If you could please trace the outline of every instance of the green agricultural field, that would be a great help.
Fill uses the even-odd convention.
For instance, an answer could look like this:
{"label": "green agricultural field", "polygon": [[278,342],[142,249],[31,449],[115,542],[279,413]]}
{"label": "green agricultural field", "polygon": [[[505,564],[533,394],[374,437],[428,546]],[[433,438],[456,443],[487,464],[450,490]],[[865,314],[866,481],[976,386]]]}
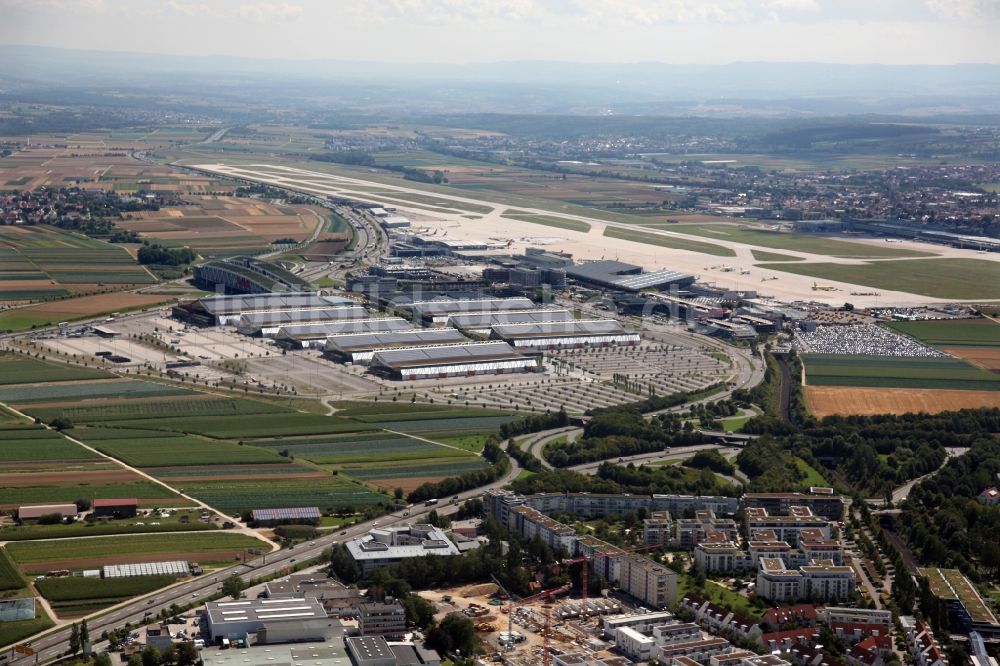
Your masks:
{"label": "green agricultural field", "polygon": [[[220,529],[213,523],[205,523],[198,520],[200,512],[190,511],[179,511],[167,517],[158,517],[145,520],[126,519],[120,520],[99,520],[92,522],[81,521],[70,524],[62,524],[46,525],[34,523],[15,525],[0,528],[0,541],[16,541],[86,537],[129,534],[137,534],[186,531],[203,531]],[[136,522],[144,522],[144,525],[137,525]]]}
{"label": "green agricultural field", "polygon": [[856,265],[847,265],[828,263],[758,263],[758,267],[798,274],[824,280],[833,280],[864,285],[877,289],[901,291],[939,298],[962,300],[987,300],[1000,298],[1000,263],[986,260],[957,258],[921,259],[901,261],[879,261]]}
{"label": "green agricultural field", "polygon": [[228,481],[216,480],[205,484],[185,482],[185,492],[198,498],[219,510],[234,514],[256,508],[317,506],[322,510],[340,510],[351,507],[362,507],[390,501],[388,497],[375,492],[362,484],[338,475],[325,478],[295,479],[271,479]]}
{"label": "green agricultural field", "polygon": [[176,577],[167,575],[156,575],[109,579],[73,577],[47,578],[37,583],[37,588],[42,595],[51,602],[51,606],[61,615],[95,611],[108,606],[114,605],[129,598],[149,593],[176,582]]}
{"label": "green agricultural field", "polygon": [[207,417],[146,419],[141,421],[131,421],[111,422],[104,424],[125,427],[134,425],[149,429],[159,429],[196,434],[219,439],[242,439],[254,437],[266,437],[323,434],[369,431],[378,430],[375,426],[341,418],[298,413],[283,412],[271,414],[254,414],[236,417],[215,416]]}
{"label": "green agricultural field", "polygon": [[150,481],[141,481],[136,483],[64,485],[60,486],[30,486],[5,488],[0,496],[0,506],[15,507],[24,504],[69,503],[79,499],[106,498],[110,499],[137,498],[142,505],[159,504],[174,504],[182,498],[165,488]]}
{"label": "green agricultural field", "polygon": [[868,244],[852,242],[817,234],[786,232],[774,232],[739,224],[681,224],[669,226],[671,231],[700,237],[733,242],[780,250],[789,250],[836,257],[875,258],[929,257],[934,253],[916,251],[884,246],[884,244]]}
{"label": "green agricultural field", "polygon": [[420,460],[432,458],[463,457],[462,452],[447,448],[409,437],[385,433],[324,437],[288,438],[253,441],[254,446],[266,447],[275,451],[287,451],[297,458],[301,458],[318,464],[331,465],[350,463],[409,460]]}
{"label": "green agricultural field", "polygon": [[958,359],[945,358],[879,357],[856,355],[803,354],[801,357],[805,366],[807,384],[819,386],[859,386],[897,388],[917,388],[1000,391],[1000,376],[974,367]]}
{"label": "green agricultural field", "polygon": [[433,462],[428,464],[398,464],[386,463],[363,466],[348,465],[344,467],[344,472],[358,478],[369,480],[376,480],[429,477],[451,477],[484,468],[489,464],[486,460],[477,457],[468,459]]}
{"label": "green agricultural field", "polygon": [[87,436],[87,429],[73,430],[73,435],[104,453],[135,467],[200,466],[213,466],[227,464],[287,464],[291,461],[273,451],[253,446],[242,446],[230,441],[199,439],[191,436],[124,439],[90,440]]}
{"label": "green agricultural field", "polygon": [[19,436],[27,431],[0,431],[0,459],[9,463],[17,462],[44,461],[67,463],[72,461],[96,459],[97,455],[83,447],[66,439],[57,433],[50,431],[43,430],[37,432],[46,436],[40,437],[23,438]]}
{"label": "green agricultural field", "polygon": [[11,354],[0,354],[0,385],[10,385],[43,382],[114,378],[112,374],[96,370],[56,364]]}
{"label": "green agricultural field", "polygon": [[1000,325],[991,319],[985,319],[893,322],[886,324],[892,329],[918,339],[930,345],[938,348],[961,347],[1000,347]]}
{"label": "green agricultural field", "polygon": [[411,419],[378,421],[378,425],[386,429],[390,430],[422,435],[426,433],[446,434],[453,436],[465,433],[472,433],[495,432],[502,426],[518,418],[513,415],[504,415],[502,416],[485,416],[446,418],[415,418]]}
{"label": "green agricultural field", "polygon": [[35,402],[59,402],[64,400],[126,398],[178,395],[197,395],[192,390],[146,381],[122,379],[115,381],[101,382],[61,383],[49,385],[20,386],[0,388],[0,401],[19,404]]}
{"label": "green agricultural field", "polygon": [[590,231],[591,225],[583,221],[553,216],[534,214],[527,214],[505,213],[502,217],[546,226],[569,230],[586,233]]}
{"label": "green agricultural field", "polygon": [[[605,237],[616,238],[651,245],[673,249],[677,249],[724,257],[733,257],[737,254],[731,249],[721,246],[674,236],[656,234],[635,230],[612,227],[606,227],[604,233]],[[675,227],[671,226],[672,232]]]}
{"label": "green agricultural field", "polygon": [[24,587],[27,583],[7,554],[6,550],[0,548],[0,592],[4,592],[12,590],[18,590]]}
{"label": "green agricultural field", "polygon": [[191,393],[197,396],[189,399],[157,400],[148,400],[88,406],[57,408],[26,408],[26,412],[46,422],[58,417],[68,418],[77,423],[136,421],[134,425],[141,428],[150,427],[153,422],[189,415],[191,421],[208,418],[219,419],[235,416],[247,416],[273,413],[277,416],[285,416],[288,412],[284,408],[261,402]]}
{"label": "green agricultural field", "polygon": [[225,550],[237,551],[248,548],[265,548],[266,544],[256,538],[241,534],[229,533],[196,533],[192,534],[157,534],[131,535],[119,537],[112,536],[89,539],[67,539],[54,542],[25,542],[11,543],[6,547],[10,556],[20,566],[72,559],[87,559],[98,558],[113,561],[114,557],[141,556],[146,561],[157,561],[170,558],[165,556],[188,553],[193,554]]}

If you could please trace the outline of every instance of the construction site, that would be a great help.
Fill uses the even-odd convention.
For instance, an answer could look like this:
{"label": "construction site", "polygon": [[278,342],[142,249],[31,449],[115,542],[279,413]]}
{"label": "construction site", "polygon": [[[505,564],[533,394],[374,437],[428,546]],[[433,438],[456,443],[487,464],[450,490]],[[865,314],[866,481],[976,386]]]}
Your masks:
{"label": "construction site", "polygon": [[432,591],[420,593],[437,606],[439,620],[450,613],[460,613],[474,623],[478,635],[493,656],[501,655],[505,663],[514,666],[535,666],[552,663],[553,656],[583,652],[598,658],[621,658],[612,651],[613,644],[602,639],[601,617],[633,612],[636,608],[612,596],[593,598],[570,595],[571,588],[569,584],[513,601],[498,585],[491,583]]}

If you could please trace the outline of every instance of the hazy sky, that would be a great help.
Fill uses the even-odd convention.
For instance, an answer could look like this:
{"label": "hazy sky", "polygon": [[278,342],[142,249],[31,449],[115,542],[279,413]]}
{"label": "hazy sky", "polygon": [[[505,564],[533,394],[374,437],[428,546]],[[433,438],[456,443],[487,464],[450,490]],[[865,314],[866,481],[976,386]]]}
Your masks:
{"label": "hazy sky", "polygon": [[662,61],[676,63],[722,63],[736,61],[813,61],[859,63],[932,63],[981,62],[1000,63],[1000,0],[29,0],[0,0],[0,43],[181,54],[421,62],[471,62],[535,59],[601,62]]}

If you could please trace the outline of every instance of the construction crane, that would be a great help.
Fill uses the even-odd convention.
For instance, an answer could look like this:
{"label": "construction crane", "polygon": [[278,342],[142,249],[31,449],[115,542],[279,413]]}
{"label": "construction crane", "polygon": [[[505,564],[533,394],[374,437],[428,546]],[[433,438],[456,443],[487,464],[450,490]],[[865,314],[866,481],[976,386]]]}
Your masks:
{"label": "construction crane", "polygon": [[[562,586],[542,591],[516,601],[509,595],[510,601],[508,606],[502,611],[508,614],[508,629],[507,634],[508,640],[512,640],[513,632],[513,617],[515,608],[540,600],[544,600],[545,607],[544,611],[543,640],[543,660],[545,666],[550,666],[549,636],[550,632],[550,609],[548,605],[555,596],[565,593],[572,589],[572,583],[567,583]],[[501,589],[505,591],[495,577],[491,576]]]}
{"label": "construction crane", "polygon": [[[610,556],[600,553],[593,553],[565,559],[560,562],[564,565],[570,565],[579,563],[583,563],[581,574],[581,595],[582,605],[586,604],[589,591],[589,580],[590,564],[592,560]],[[615,553],[613,556],[622,553],[630,553],[661,548],[661,544],[650,544],[626,548],[618,548],[619,553]]]}

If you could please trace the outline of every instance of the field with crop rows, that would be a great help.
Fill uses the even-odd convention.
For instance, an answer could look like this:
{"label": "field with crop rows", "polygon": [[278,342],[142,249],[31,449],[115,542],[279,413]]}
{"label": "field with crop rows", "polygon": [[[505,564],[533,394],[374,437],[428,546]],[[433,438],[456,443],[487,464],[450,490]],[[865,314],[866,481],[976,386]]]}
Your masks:
{"label": "field with crop rows", "polygon": [[987,347],[1000,347],[1000,324],[990,319],[983,318],[977,319],[922,321],[893,322],[886,324],[892,329],[918,339],[940,349],[960,346]]}
{"label": "field with crop rows", "polygon": [[31,301],[63,296],[70,292],[118,289],[128,285],[156,284],[157,280],[128,254],[124,247],[100,241],[45,225],[0,228],[0,248],[5,276],[0,280],[0,301]]}
{"label": "field with crop rows", "polygon": [[392,463],[376,464],[364,466],[346,465],[344,471],[352,476],[367,480],[376,480],[415,478],[440,478],[459,475],[486,467],[489,463],[484,459],[478,457],[468,459],[441,461],[424,464]]}
{"label": "field with crop rows", "polygon": [[287,412],[281,407],[239,399],[201,395],[188,391],[193,397],[186,399],[123,401],[91,405],[86,402],[74,403],[82,406],[64,407],[25,407],[26,413],[48,422],[57,417],[68,418],[77,423],[137,421],[138,427],[150,427],[153,422],[187,414],[193,419],[218,418],[224,421],[225,417]]}
{"label": "field with crop rows", "polygon": [[166,575],[157,575],[107,579],[76,577],[47,578],[37,583],[38,591],[49,601],[51,606],[61,617],[87,614],[118,603],[129,598],[149,593],[174,583],[177,578]]}
{"label": "field with crop rows", "polygon": [[133,425],[140,428],[170,430],[222,439],[241,439],[255,437],[268,437],[338,433],[377,430],[375,426],[352,421],[334,416],[328,417],[287,411],[278,413],[276,407],[276,413],[251,414],[237,417],[226,416],[158,418],[128,421],[112,421],[105,424],[126,427]]}
{"label": "field with crop rows", "polygon": [[286,450],[294,456],[319,464],[338,464],[395,460],[417,460],[435,458],[463,456],[463,452],[409,437],[387,433],[373,433],[323,437],[285,438],[253,441],[254,446],[265,447],[277,451]]}
{"label": "field with crop rows", "polygon": [[[75,472],[64,472],[61,477],[56,477],[44,485],[16,487],[6,486],[0,499],[0,508],[8,509],[27,504],[71,503],[79,499],[92,500],[96,498],[112,499],[137,498],[141,506],[173,506],[190,503],[165,488],[150,481],[137,481],[129,483],[98,483],[88,482],[80,484],[74,482]],[[142,478],[136,475],[135,479]]]}
{"label": "field with crop rows", "polygon": [[225,512],[235,513],[257,508],[317,506],[322,510],[343,510],[349,507],[359,508],[370,505],[391,502],[390,498],[375,492],[364,485],[339,476],[318,476],[314,478],[285,480],[266,477],[257,480],[225,481],[217,479],[207,483],[186,482],[184,488],[186,492]]}
{"label": "field with crop rows", "polygon": [[0,429],[0,458],[6,463],[37,462],[65,462],[95,459],[99,457],[90,451],[68,440],[56,432],[44,429],[39,426],[22,429]]}
{"label": "field with crop rows", "polygon": [[169,517],[159,516],[150,521],[134,519],[101,519],[93,521],[80,521],[69,524],[52,524],[48,525],[32,522],[0,528],[0,541],[20,541],[40,539],[57,539],[145,533],[203,531],[221,529],[216,523],[199,521],[199,513],[195,510],[184,510],[173,513]]}
{"label": "field with crop rows", "polygon": [[805,366],[807,384],[819,386],[858,386],[904,388],[925,388],[1000,391],[1000,376],[974,367],[958,359],[942,358],[880,357],[857,355],[802,354],[802,359]]}
{"label": "field with crop rows", "polygon": [[0,549],[0,592],[12,590],[17,590],[23,588],[27,583],[8,556],[5,550]]}
{"label": "field with crop rows", "polygon": [[120,437],[104,439],[90,435],[88,428],[73,430],[74,436],[104,453],[135,467],[182,466],[211,466],[229,464],[286,464],[290,461],[273,451],[253,446],[241,446],[234,442],[204,439],[178,434],[163,436],[168,433],[159,432],[157,437]]}
{"label": "field with crop rows", "polygon": [[63,382],[55,384],[42,384],[4,388],[0,388],[0,401],[9,403],[20,404],[39,402],[59,402],[71,400],[83,400],[183,395],[197,395],[193,391],[184,388],[138,380],[121,379],[104,382],[89,381],[83,382]]}
{"label": "field with crop rows", "polygon": [[264,542],[246,535],[227,533],[184,533],[180,534],[151,534],[72,539],[45,542],[31,541],[12,543],[6,546],[8,553],[22,570],[32,572],[63,568],[76,569],[100,567],[105,564],[184,560],[203,562],[232,562],[238,553],[247,548],[266,548]]}
{"label": "field with crop rows", "polygon": [[114,375],[102,371],[57,364],[24,357],[12,354],[0,354],[0,385],[10,385],[43,382],[55,382],[94,379],[114,378]]}

